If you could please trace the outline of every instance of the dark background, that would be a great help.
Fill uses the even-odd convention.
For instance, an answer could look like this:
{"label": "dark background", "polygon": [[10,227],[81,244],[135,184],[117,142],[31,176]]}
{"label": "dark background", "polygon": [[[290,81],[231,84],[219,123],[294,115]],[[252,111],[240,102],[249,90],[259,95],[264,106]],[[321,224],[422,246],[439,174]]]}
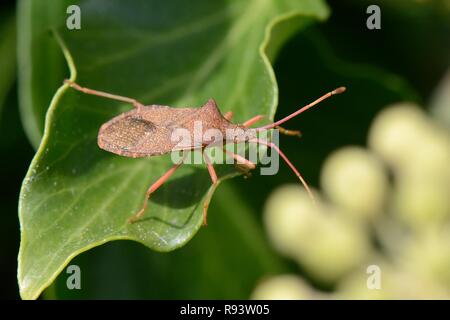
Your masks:
{"label": "dark background", "polygon": [[[378,110],[389,103],[398,101],[400,97],[426,105],[431,93],[449,66],[450,48],[450,27],[449,10],[444,1],[429,1],[429,5],[418,5],[408,1],[368,1],[335,0],[329,2],[332,14],[328,21],[294,37],[284,46],[275,63],[275,69],[280,89],[280,104],[276,118],[290,113],[300,105],[339,85],[346,85],[350,90],[339,101],[325,103],[315,110],[290,123],[290,127],[301,129],[304,134],[302,141],[284,137],[283,146],[292,162],[296,163],[313,186],[317,186],[320,169],[324,158],[337,147],[349,144],[365,145],[368,126]],[[0,167],[2,228],[0,235],[0,298],[19,299],[16,274],[19,239],[19,227],[17,215],[17,205],[20,186],[34,152],[22,129],[17,106],[17,88],[14,84],[1,111],[0,126],[1,163]],[[251,179],[245,180],[238,178],[228,182],[244,193],[250,190],[258,190],[258,197],[249,194],[248,201],[260,213],[266,197],[276,186],[288,182],[294,182],[295,178],[287,168],[281,166],[280,174],[271,177],[254,175]],[[398,76],[404,80],[404,86],[382,96],[376,94],[383,81],[364,75],[364,67],[347,73],[340,63],[322,63],[329,57],[323,56],[323,52],[330,52],[347,63],[378,68]],[[136,252],[148,249],[136,244],[114,242],[100,247],[82,255],[79,259],[87,259],[101,255],[105,256],[117,254],[130,248]],[[365,26],[367,15],[365,11],[368,4],[378,4],[382,7],[382,29],[370,31]],[[15,1],[2,2],[0,19],[15,12]],[[120,276],[120,265],[116,265],[107,273],[102,274],[107,284],[110,279]],[[327,46],[328,50],[321,50],[321,46]],[[214,215],[209,222],[214,223]]]}

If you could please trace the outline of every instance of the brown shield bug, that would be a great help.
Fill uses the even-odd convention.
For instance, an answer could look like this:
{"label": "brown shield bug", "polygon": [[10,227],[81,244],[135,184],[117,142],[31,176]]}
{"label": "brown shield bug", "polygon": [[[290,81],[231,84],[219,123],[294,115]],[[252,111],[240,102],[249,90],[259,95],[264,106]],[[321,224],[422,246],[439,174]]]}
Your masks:
{"label": "brown shield bug", "polygon": [[[282,119],[264,126],[255,128],[249,128],[255,123],[265,117],[261,115],[257,115],[241,124],[235,124],[230,121],[233,115],[230,111],[223,116],[212,98],[200,108],[176,108],[158,105],[145,105],[134,99],[91,89],[83,87],[69,80],[63,81],[73,88],[84,93],[112,99],[132,104],[135,108],[115,117],[101,126],[98,136],[98,144],[101,149],[123,156],[135,158],[156,156],[178,151],[188,151],[198,149],[202,150],[204,159],[213,184],[218,184],[218,178],[212,163],[204,151],[208,147],[213,146],[217,141],[207,141],[194,137],[188,144],[182,145],[170,138],[174,130],[181,128],[193,133],[195,121],[201,121],[203,130],[214,129],[224,133],[228,130],[235,130],[240,133],[233,136],[233,143],[247,142],[263,144],[275,150],[282,158],[300,180],[313,200],[312,194],[306,182],[295,167],[278,147],[274,143],[258,138],[257,133],[266,130],[277,128],[282,133],[288,135],[299,136],[301,132],[288,130],[280,127],[280,125],[333,95],[343,93],[346,87],[340,87],[326,94]],[[128,219],[129,224],[135,222],[143,216],[150,195],[166,182],[175,171],[182,165],[183,161],[175,164],[155,182],[147,190],[142,208],[134,215]],[[240,168],[247,172],[255,168],[256,164],[237,154],[224,150],[228,154],[240,163]],[[209,204],[209,197],[203,205],[203,224],[206,225],[207,211]]]}

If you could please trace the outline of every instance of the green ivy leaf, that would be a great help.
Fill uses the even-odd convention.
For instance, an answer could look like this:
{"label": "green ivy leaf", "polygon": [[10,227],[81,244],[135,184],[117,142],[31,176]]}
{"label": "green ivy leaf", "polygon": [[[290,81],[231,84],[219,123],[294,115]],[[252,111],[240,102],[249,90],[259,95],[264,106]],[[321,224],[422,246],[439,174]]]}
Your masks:
{"label": "green ivy leaf", "polygon": [[271,248],[257,218],[257,210],[247,203],[247,196],[236,189],[234,185],[245,182],[228,180],[222,184],[214,199],[210,209],[214,214],[210,216],[208,228],[197,234],[182,250],[177,250],[168,254],[152,251],[131,241],[114,241],[79,255],[69,263],[80,267],[82,290],[67,290],[67,280],[70,275],[63,271],[52,286],[45,291],[44,297],[48,299],[217,299],[248,299],[256,283],[265,276],[287,272],[287,267],[283,265],[282,260]]}
{"label": "green ivy leaf", "polygon": [[[135,1],[131,4],[124,1],[98,0],[80,2],[82,17],[81,30],[68,31],[63,27],[59,28],[66,46],[65,53],[71,72],[71,78],[84,86],[136,98],[146,104],[165,104],[175,106],[200,106],[210,97],[214,97],[223,111],[233,110],[236,123],[261,113],[273,117],[277,104],[278,90],[271,65],[266,52],[273,58],[284,40],[298,28],[327,17],[327,9],[321,1],[313,0],[243,1]],[[48,286],[71,259],[82,252],[111,240],[126,239],[137,241],[156,251],[169,251],[181,247],[195,235],[202,223],[202,204],[213,192],[207,170],[194,166],[182,166],[172,179],[155,193],[143,221],[132,225],[126,223],[127,218],[139,209],[148,185],[162,175],[172,165],[169,156],[140,159],[123,158],[100,150],[95,141],[100,124],[131,107],[114,101],[81,94],[64,85],[58,89],[47,112],[44,137],[23,184],[19,206],[22,235],[19,257],[18,277],[21,296],[26,299],[34,299]],[[20,12],[24,15],[31,10],[43,13],[50,2],[33,2],[23,1]],[[22,61],[22,74],[36,73],[34,57]],[[222,179],[231,176],[227,166],[220,166],[218,171]],[[57,21],[66,15],[63,7],[53,19],[43,18],[43,26],[47,20]],[[35,80],[30,91],[37,91],[44,85]],[[50,68],[42,72],[41,76],[60,74]],[[37,111],[34,100],[29,99],[28,107]],[[39,23],[39,14],[33,17],[34,23]]]}
{"label": "green ivy leaf", "polygon": [[17,49],[18,77],[19,104],[22,122],[26,134],[32,145],[37,149],[43,134],[44,128],[45,115],[51,100],[57,89],[61,84],[61,79],[67,76],[67,70],[62,52],[57,43],[52,36],[50,30],[63,23],[65,16],[66,7],[73,1],[69,0],[54,1],[50,0],[35,1],[27,0],[19,0],[17,8]]}

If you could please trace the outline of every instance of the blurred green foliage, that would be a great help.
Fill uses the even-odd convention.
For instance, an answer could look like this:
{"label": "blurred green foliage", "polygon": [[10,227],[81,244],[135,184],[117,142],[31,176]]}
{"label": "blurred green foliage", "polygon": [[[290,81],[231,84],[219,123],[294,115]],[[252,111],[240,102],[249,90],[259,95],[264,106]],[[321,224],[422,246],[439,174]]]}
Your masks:
{"label": "blurred green foliage", "polygon": [[[317,192],[318,204],[313,206],[307,196],[307,192],[297,185],[289,185],[279,188],[269,197],[265,210],[265,225],[274,246],[281,253],[297,262],[311,278],[336,288],[330,292],[319,292],[297,276],[285,275],[267,279],[255,289],[253,297],[261,299],[272,298],[275,291],[278,297],[298,299],[324,298],[381,299],[450,299],[450,199],[447,194],[450,189],[450,133],[441,127],[417,106],[410,103],[401,103],[389,106],[376,117],[370,129],[368,143],[369,148],[350,146],[340,148],[327,157],[321,172],[321,190]],[[288,276],[296,287],[287,281]]]}
{"label": "blurred green foliage", "polygon": [[[402,101],[413,101],[425,106],[449,65],[450,52],[448,38],[450,27],[449,10],[444,1],[382,1],[382,30],[370,31],[365,28],[365,9],[370,1],[338,0],[329,2],[331,17],[325,22],[302,30],[281,47],[275,63],[275,71],[278,81],[280,104],[275,118],[279,118],[328,90],[340,85],[346,85],[349,89],[347,93],[290,122],[287,127],[301,129],[303,133],[302,141],[283,137],[280,145],[313,186],[318,186],[320,170],[326,157],[338,147],[351,144],[365,145],[369,126],[377,112],[390,103]],[[262,232],[261,223],[261,212],[267,196],[279,185],[296,181],[290,171],[281,165],[279,174],[269,177],[256,174],[250,179],[234,179],[221,186],[213,199],[210,211],[208,228],[204,229],[185,247],[172,253],[155,253],[140,245],[122,241],[116,241],[81,254],[73,262],[82,268],[82,291],[68,291],[65,284],[68,275],[63,272],[43,296],[52,298],[248,298],[259,278],[282,273],[300,273],[317,288],[329,290],[334,286],[313,278],[295,263],[276,254]],[[9,92],[3,106],[0,126],[2,143],[2,177],[9,188],[2,196],[2,211],[5,217],[5,227],[0,248],[0,269],[5,276],[0,293],[3,297],[18,298],[18,293],[15,275],[18,244],[17,200],[19,184],[32,157],[32,150],[23,132],[25,127],[33,145],[38,146],[40,128],[29,124],[39,115],[42,129],[44,113],[66,70],[59,52],[59,56],[41,56],[43,65],[59,64],[49,77],[46,67],[32,75],[40,81],[51,83],[46,90],[33,93],[38,111],[27,109],[26,98],[20,96],[22,115],[21,123],[17,110],[16,87],[0,89]],[[54,39],[34,43],[33,49],[55,45]],[[14,6],[2,8],[2,26],[4,14],[14,15]],[[0,71],[0,83],[11,83],[6,72]],[[46,39],[51,39],[47,30],[36,30]],[[23,50],[17,54],[24,56],[31,53]],[[425,245],[417,250],[428,250]],[[250,257],[243,252],[254,252]]]}

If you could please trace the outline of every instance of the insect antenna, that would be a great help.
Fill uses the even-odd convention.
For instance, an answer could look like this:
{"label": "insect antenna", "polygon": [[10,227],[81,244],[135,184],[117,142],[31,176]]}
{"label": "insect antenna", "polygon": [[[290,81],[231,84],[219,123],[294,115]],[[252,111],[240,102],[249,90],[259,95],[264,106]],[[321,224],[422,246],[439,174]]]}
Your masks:
{"label": "insect antenna", "polygon": [[282,119],[270,124],[257,128],[256,129],[257,131],[261,131],[265,130],[272,129],[295,117],[300,114],[332,96],[338,94],[340,94],[346,91],[346,87],[340,87],[324,95],[307,105],[301,108],[295,112],[289,115]]}
{"label": "insect antenna", "polygon": [[280,149],[276,144],[264,140],[258,139],[251,139],[253,140],[249,140],[249,142],[259,143],[267,146],[275,150],[283,159],[286,163],[292,170],[299,179],[303,185],[312,201],[315,205],[315,198],[305,179],[302,176],[296,168],[290,161],[287,157]]}

